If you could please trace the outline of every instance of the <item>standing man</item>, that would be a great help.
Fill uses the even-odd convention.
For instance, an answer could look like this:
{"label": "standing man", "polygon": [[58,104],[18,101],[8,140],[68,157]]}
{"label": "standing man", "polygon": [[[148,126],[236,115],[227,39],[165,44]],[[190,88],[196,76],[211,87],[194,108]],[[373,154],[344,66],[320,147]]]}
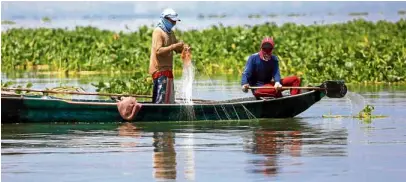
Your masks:
{"label": "standing man", "polygon": [[150,59],[149,70],[149,74],[151,74],[153,78],[153,103],[175,103],[174,92],[173,75],[172,71],[173,67],[173,51],[181,53],[184,48],[189,49],[183,42],[177,40],[174,33],[172,29],[180,19],[178,18],[178,14],[172,9],[168,8],[162,12],[160,17],[160,21],[157,26],[154,30],[152,36],[152,43]]}

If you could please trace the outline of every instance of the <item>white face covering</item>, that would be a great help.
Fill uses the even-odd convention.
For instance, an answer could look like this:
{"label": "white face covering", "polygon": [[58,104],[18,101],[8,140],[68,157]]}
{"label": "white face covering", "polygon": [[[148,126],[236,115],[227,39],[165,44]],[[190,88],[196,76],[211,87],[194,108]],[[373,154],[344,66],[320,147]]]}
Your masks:
{"label": "white face covering", "polygon": [[271,54],[264,54],[263,57],[264,60],[267,61],[271,60]]}

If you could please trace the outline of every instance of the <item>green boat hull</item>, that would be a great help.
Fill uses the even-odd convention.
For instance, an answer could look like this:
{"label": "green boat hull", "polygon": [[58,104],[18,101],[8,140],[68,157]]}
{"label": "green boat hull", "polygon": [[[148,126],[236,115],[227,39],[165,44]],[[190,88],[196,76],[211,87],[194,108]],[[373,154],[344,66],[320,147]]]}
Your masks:
{"label": "green boat hull", "polygon": [[[291,118],[301,113],[323,98],[324,94],[318,91],[310,91],[297,95],[274,99],[258,100],[254,98],[242,98],[216,102],[200,103],[196,103],[192,105],[180,104],[164,104],[142,103],[142,108],[131,122],[168,121],[191,121],[214,120],[240,120],[258,118]],[[2,96],[2,123],[28,123],[51,122],[119,122],[124,121],[118,111],[116,101],[110,100],[66,100],[51,97],[43,98],[39,96]]]}

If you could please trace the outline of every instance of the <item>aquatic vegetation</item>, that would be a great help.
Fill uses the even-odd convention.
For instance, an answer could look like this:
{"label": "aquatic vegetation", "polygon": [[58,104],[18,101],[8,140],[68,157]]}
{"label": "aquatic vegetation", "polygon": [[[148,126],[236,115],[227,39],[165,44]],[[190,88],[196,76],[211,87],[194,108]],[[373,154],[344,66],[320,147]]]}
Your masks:
{"label": "aquatic vegetation", "polygon": [[[177,37],[191,45],[194,52],[194,63],[197,73],[212,75],[225,74],[240,75],[245,65],[248,56],[258,51],[260,41],[265,36],[274,36],[276,44],[274,52],[279,58],[282,76],[296,74],[311,83],[319,83],[326,80],[344,80],[348,83],[354,83],[401,82],[406,80],[406,33],[406,20],[402,19],[396,22],[380,21],[375,23],[363,20],[355,20],[344,23],[324,25],[313,25],[307,26],[288,23],[278,26],[273,23],[251,26],[226,27],[221,25],[202,30],[176,31]],[[36,29],[29,29],[13,28],[2,32],[2,71],[8,73],[16,70],[57,71],[68,73],[72,72],[95,71],[115,73],[120,72],[133,72],[135,76],[129,79],[112,79],[109,85],[95,84],[103,88],[112,91],[120,91],[145,88],[142,93],[148,92],[150,82],[145,81],[148,76],[148,72],[152,27],[144,26],[135,31],[130,33],[108,31],[90,27],[77,27],[73,30],[40,28]],[[175,54],[175,71],[182,73],[182,62],[179,55]],[[119,86],[125,83],[131,84],[139,81],[143,82],[135,86]]]}
{"label": "aquatic vegetation", "polygon": [[131,77],[129,78],[125,78],[117,79],[119,78],[114,78],[105,82],[106,81],[101,81],[97,83],[92,83],[92,85],[96,87],[96,91],[98,92],[109,93],[132,94],[146,94],[148,95],[152,93],[152,86],[153,81],[151,76],[140,72],[138,72]]}
{"label": "aquatic vegetation", "polygon": [[[225,18],[226,16],[226,14],[210,14],[206,16],[206,17],[210,19],[219,18]],[[198,16],[198,18],[203,19],[205,16],[201,14]]]}
{"label": "aquatic vegetation", "polygon": [[276,14],[269,14],[266,16],[273,18],[279,16]]}
{"label": "aquatic vegetation", "polygon": [[47,23],[51,22],[51,18],[49,17],[44,17],[40,20],[43,22]]}
{"label": "aquatic vegetation", "polygon": [[358,117],[356,118],[365,118],[370,117],[372,116],[372,112],[374,109],[375,108],[371,105],[366,105],[365,108],[358,113]]}
{"label": "aquatic vegetation", "polygon": [[[27,82],[25,86],[23,86],[12,81],[7,81],[9,82],[2,83],[1,86],[2,90],[4,88],[11,88],[9,87],[18,88],[22,88],[29,89],[33,86],[32,82]],[[27,91],[16,91],[13,93],[20,94],[27,94],[31,92]]]}
{"label": "aquatic vegetation", "polygon": [[372,119],[379,118],[384,118],[388,116],[378,115],[372,115],[373,109],[374,111],[374,106],[370,105],[366,105],[364,109],[359,112],[357,116],[353,116],[353,118],[357,118],[362,120],[366,123],[371,123],[372,121]]}
{"label": "aquatic vegetation", "polygon": [[7,81],[9,82],[2,83],[1,88],[8,88],[12,87],[17,88],[26,88],[28,89],[32,87],[33,86],[32,82],[29,82],[25,84],[27,85],[23,86],[12,81]]}
{"label": "aquatic vegetation", "polygon": [[17,24],[13,21],[7,20],[2,20],[1,23],[3,25],[12,25]]}
{"label": "aquatic vegetation", "polygon": [[254,18],[261,18],[262,16],[258,14],[251,14],[247,16],[249,17],[247,18],[251,18],[249,19]]}
{"label": "aquatic vegetation", "polygon": [[368,12],[353,12],[348,14],[351,16],[367,16],[368,14]]}
{"label": "aquatic vegetation", "polygon": [[9,82],[5,82],[1,84],[1,88],[7,88],[15,84],[13,81],[7,81]]}
{"label": "aquatic vegetation", "polygon": [[200,19],[204,19],[205,18],[204,14],[199,14],[197,18]]}
{"label": "aquatic vegetation", "polygon": [[[51,90],[49,91],[64,92],[86,92],[82,87],[68,86],[62,86],[62,85],[57,87],[51,88],[47,88],[43,89],[46,91]],[[50,95],[58,97],[63,98],[67,96],[66,94],[62,94],[48,93],[38,92],[33,90],[29,91],[16,90],[14,91],[10,91],[17,94],[26,95]],[[3,89],[10,88],[27,89],[31,89],[33,85],[32,82],[29,82],[24,85],[26,86],[23,86],[12,81],[7,81],[9,82],[2,83],[1,88]]]}
{"label": "aquatic vegetation", "polygon": [[[192,43],[193,50],[200,54],[195,54],[196,66],[199,71],[211,74],[219,71],[232,74],[241,73],[246,61],[247,56],[258,51],[259,42],[264,35],[274,35],[276,43],[275,54],[279,56],[282,75],[297,74],[311,82],[315,83],[331,79],[342,79],[348,82],[393,82],[404,81],[406,73],[404,68],[406,57],[406,53],[404,49],[406,42],[402,41],[400,37],[406,38],[404,31],[399,27],[405,27],[405,19],[395,23],[383,21],[373,23],[363,20],[355,20],[347,23],[330,25],[319,25],[305,26],[288,23],[281,26],[270,24],[246,27],[233,27],[214,26],[208,30],[183,32],[180,36],[187,41],[198,42],[216,42],[211,46],[206,46]],[[199,31],[205,36],[196,36]]]}
{"label": "aquatic vegetation", "polygon": [[296,17],[305,16],[305,14],[301,15],[303,14],[291,13],[286,16],[291,17]]}
{"label": "aquatic vegetation", "polygon": [[369,123],[373,120],[371,119],[380,118],[384,118],[388,116],[378,115],[372,115],[372,113],[374,110],[375,109],[374,106],[370,105],[366,105],[357,115],[351,116],[335,115],[331,115],[331,113],[327,115],[322,115],[323,118],[355,118],[363,120],[367,123]]}

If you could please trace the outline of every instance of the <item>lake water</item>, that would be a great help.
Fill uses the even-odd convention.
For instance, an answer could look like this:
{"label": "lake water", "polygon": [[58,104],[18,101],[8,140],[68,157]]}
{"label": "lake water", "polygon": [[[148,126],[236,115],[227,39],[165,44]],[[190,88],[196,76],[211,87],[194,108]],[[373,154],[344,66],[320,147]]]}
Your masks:
{"label": "lake water", "polygon": [[[12,124],[2,124],[1,134],[2,154],[2,181],[132,181],[310,181],[403,181],[406,176],[406,162],[402,159],[406,158],[406,127],[404,120],[406,105],[406,86],[387,86],[372,87],[349,86],[349,92],[346,98],[340,99],[325,98],[303,113],[293,119],[276,119],[241,121],[150,123],[92,123]],[[249,96],[240,91],[238,79],[224,77],[198,78],[194,87],[193,98],[226,99],[224,98]],[[93,88],[89,84],[94,79],[84,78],[59,79],[50,77],[41,78],[31,76],[31,78],[16,79],[21,84],[31,81],[36,88],[58,86],[61,80],[67,85],[75,85],[84,87],[91,92]],[[366,102],[375,106],[374,114],[385,115],[389,117],[366,122],[358,119],[338,118],[322,118],[322,114],[355,115]],[[3,74],[2,80],[8,80]]]}

